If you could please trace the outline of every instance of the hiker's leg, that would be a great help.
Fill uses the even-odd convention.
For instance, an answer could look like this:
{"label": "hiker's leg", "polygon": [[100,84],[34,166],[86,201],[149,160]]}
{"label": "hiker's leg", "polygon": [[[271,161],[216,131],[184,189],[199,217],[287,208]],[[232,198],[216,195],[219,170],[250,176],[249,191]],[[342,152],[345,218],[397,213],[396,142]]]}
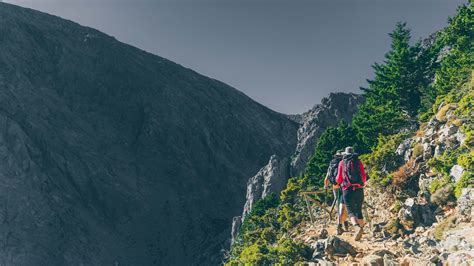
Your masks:
{"label": "hiker's leg", "polygon": [[340,187],[339,189],[334,190],[335,192],[335,196],[337,200],[338,212],[338,224],[343,224],[347,217],[346,213],[345,212],[345,207],[343,203],[342,194]]}
{"label": "hiker's leg", "polygon": [[346,206],[344,204],[340,203],[339,206],[340,213],[339,214],[339,222],[340,224],[344,223],[347,219],[347,213]]}
{"label": "hiker's leg", "polygon": [[342,192],[343,196],[343,201],[345,204],[348,215],[352,224],[353,225],[357,225],[357,217],[356,208],[357,206],[353,203],[355,203],[353,198],[354,192],[352,189],[347,189],[349,190],[345,190]]}
{"label": "hiker's leg", "polygon": [[357,194],[357,222],[360,226],[364,226],[365,225],[364,220],[364,216],[362,213],[362,207],[364,204],[364,189],[360,188],[362,189],[358,189]]}

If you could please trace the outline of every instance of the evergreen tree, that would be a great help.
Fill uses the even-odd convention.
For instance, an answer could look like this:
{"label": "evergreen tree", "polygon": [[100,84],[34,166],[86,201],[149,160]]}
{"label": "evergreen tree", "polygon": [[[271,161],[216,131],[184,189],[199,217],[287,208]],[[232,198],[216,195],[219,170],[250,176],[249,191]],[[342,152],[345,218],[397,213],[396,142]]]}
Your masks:
{"label": "evergreen tree", "polygon": [[354,118],[353,125],[357,132],[359,139],[363,144],[364,151],[369,151],[376,143],[377,138],[379,134],[391,134],[398,130],[414,117],[417,113],[421,105],[421,94],[422,88],[428,85],[430,80],[429,72],[427,70],[432,61],[431,59],[421,56],[423,51],[420,41],[411,47],[410,42],[410,30],[406,27],[406,23],[397,23],[394,31],[388,35],[391,37],[391,50],[385,54],[385,59],[383,64],[376,63],[372,66],[375,72],[375,78],[372,80],[368,80],[369,85],[368,88],[361,88],[364,92],[367,101],[362,105],[358,113]]}

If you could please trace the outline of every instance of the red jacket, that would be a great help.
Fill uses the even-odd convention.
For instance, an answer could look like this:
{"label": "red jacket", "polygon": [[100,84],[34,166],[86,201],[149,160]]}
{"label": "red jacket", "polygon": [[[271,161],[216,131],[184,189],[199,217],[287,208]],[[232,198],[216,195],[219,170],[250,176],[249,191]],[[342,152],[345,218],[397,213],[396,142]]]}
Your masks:
{"label": "red jacket", "polygon": [[[336,178],[336,182],[341,185],[343,182],[344,178],[347,178],[345,171],[343,171],[344,167],[344,160],[343,160],[339,162],[338,169],[338,174]],[[366,174],[362,163],[359,159],[359,167],[363,184],[365,185],[366,181]],[[362,188],[363,186],[364,185],[354,184],[353,187],[357,187]],[[346,186],[342,186],[343,191],[344,190],[346,190],[351,186],[347,185]]]}

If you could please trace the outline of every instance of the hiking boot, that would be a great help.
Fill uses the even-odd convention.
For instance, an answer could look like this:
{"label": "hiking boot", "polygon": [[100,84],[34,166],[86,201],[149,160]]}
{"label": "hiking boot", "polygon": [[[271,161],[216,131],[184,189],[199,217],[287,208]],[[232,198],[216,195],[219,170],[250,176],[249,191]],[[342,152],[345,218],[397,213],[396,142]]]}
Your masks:
{"label": "hiking boot", "polygon": [[343,232],[342,224],[338,224],[337,227],[337,235],[342,235],[344,231]]}
{"label": "hiking boot", "polygon": [[345,221],[344,224],[344,231],[349,232],[349,225],[350,225],[348,221]]}
{"label": "hiking boot", "polygon": [[359,241],[361,239],[363,232],[363,228],[359,225],[358,224],[355,228],[355,234],[354,239],[355,241]]}

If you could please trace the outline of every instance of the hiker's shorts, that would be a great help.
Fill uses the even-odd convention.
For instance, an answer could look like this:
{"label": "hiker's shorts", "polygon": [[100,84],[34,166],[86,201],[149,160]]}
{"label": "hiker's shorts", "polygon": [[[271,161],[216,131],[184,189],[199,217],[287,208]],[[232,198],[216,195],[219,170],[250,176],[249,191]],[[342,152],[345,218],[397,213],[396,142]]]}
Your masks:
{"label": "hiker's shorts", "polygon": [[364,193],[363,189],[359,188],[353,189],[349,188],[349,189],[343,191],[343,202],[346,206],[348,213],[349,217],[355,217],[359,219],[363,219],[362,210],[362,206],[364,199]]}

